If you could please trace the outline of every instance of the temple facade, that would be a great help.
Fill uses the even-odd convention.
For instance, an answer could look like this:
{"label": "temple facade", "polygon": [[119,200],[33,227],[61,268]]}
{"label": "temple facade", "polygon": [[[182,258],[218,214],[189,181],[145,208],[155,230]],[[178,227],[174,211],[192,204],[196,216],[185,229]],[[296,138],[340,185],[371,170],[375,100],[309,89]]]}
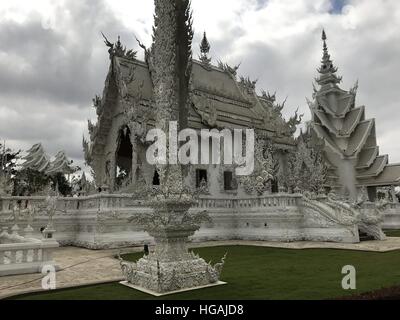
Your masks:
{"label": "temple facade", "polygon": [[[159,183],[158,172],[146,160],[146,147],[145,136],[149,129],[154,128],[157,115],[154,95],[155,89],[154,44],[151,50],[145,48],[145,61],[137,60],[135,52],[127,51],[119,40],[114,44],[106,40],[110,55],[110,66],[102,97],[95,97],[94,102],[98,117],[97,124],[89,123],[90,141],[83,141],[86,161],[93,169],[97,185],[107,188],[114,192],[126,192],[133,189],[134,185],[143,182],[149,185]],[[180,129],[189,128],[199,131],[203,129],[254,129],[259,146],[273,150],[275,161],[280,163],[283,171],[287,154],[294,150],[296,143],[294,137],[297,125],[301,123],[301,117],[297,114],[288,121],[284,120],[281,113],[285,103],[277,104],[275,95],[264,92],[259,96],[256,92],[256,82],[237,75],[238,67],[232,67],[219,61],[216,67],[208,56],[210,46],[205,34],[200,47],[201,53],[198,60],[190,58],[189,103],[180,110]],[[246,193],[246,189],[235,174],[233,166],[215,165],[217,166],[200,165],[189,167],[187,171],[187,184],[198,187],[202,181],[207,183],[209,192],[213,195]],[[269,188],[278,191],[279,186],[276,180]]]}

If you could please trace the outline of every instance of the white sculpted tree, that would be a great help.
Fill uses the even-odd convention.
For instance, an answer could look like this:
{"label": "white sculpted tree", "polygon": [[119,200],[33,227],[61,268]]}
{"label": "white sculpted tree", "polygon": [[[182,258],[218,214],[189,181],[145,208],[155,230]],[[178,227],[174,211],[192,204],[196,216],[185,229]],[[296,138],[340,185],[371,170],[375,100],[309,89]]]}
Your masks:
{"label": "white sculpted tree", "polygon": [[287,163],[287,170],[283,171],[281,170],[282,173],[280,179],[288,190],[294,192],[311,192],[317,194],[323,192],[324,186],[326,182],[327,168],[325,161],[319,148],[310,143],[311,136],[307,134],[301,134],[297,141],[297,150],[289,155]]}
{"label": "white sculpted tree", "polygon": [[[224,261],[220,264],[212,266],[199,257],[188,251],[188,238],[200,229],[201,223],[210,219],[205,212],[188,212],[196,202],[194,194],[184,187],[181,165],[160,165],[156,167],[160,178],[160,186],[152,191],[148,200],[148,204],[153,210],[152,214],[140,214],[132,217],[131,221],[143,227],[155,240],[156,244],[155,250],[135,263],[124,262],[121,258],[121,267],[128,284],[132,285],[158,293],[164,293],[184,289],[188,289],[218,283]],[[190,0],[155,0],[155,14],[154,41],[148,61],[151,65],[151,76],[153,81],[156,115],[156,127],[168,133],[170,121],[178,121],[179,127],[185,129],[190,102],[189,86],[191,78],[191,63],[192,59],[191,46],[193,36]],[[167,155],[168,149],[172,146],[167,145]]]}
{"label": "white sculpted tree", "polygon": [[267,192],[271,192],[271,181],[275,180],[276,173],[276,169],[277,165],[273,155],[274,151],[272,144],[268,141],[257,138],[255,144],[255,168],[254,172],[250,175],[241,177],[239,180],[243,187],[246,192],[250,195],[256,194],[260,196]]}

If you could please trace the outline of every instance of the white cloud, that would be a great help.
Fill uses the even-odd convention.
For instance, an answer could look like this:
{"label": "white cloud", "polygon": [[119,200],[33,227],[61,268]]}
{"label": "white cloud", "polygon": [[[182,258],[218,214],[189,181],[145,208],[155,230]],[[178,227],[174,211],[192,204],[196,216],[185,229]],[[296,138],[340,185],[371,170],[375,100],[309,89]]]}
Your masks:
{"label": "white cloud", "polygon": [[[400,27],[400,2],[393,0],[368,1],[362,0],[350,0],[340,14],[329,14],[333,3],[329,0],[269,0],[260,5],[261,0],[193,0],[195,39],[197,45],[205,29],[211,43],[214,60],[221,59],[232,64],[242,62],[241,73],[259,80],[258,87],[277,92],[280,99],[289,96],[285,115],[292,114],[297,107],[309,117],[309,112],[304,97],[311,96],[313,80],[322,54],[320,38],[321,29],[325,27],[328,33],[328,44],[335,63],[344,77],[343,87],[348,88],[359,78],[360,84],[358,103],[367,105],[367,115],[377,119],[377,133],[382,152],[390,154],[393,161],[400,162],[400,149],[394,141],[400,134],[400,107],[398,103],[398,90],[400,83],[397,73],[400,68],[400,37],[398,31]],[[102,1],[76,0],[14,0],[0,2],[0,24],[10,27],[1,31],[25,35],[20,42],[0,34],[0,39],[7,39],[7,43],[0,43],[0,74],[9,74],[12,85],[0,87],[0,113],[0,127],[6,125],[12,131],[3,113],[9,114],[12,121],[30,122],[30,129],[42,133],[52,149],[64,144],[67,151],[77,156],[80,150],[81,136],[87,118],[95,115],[90,111],[91,97],[101,92],[107,70],[108,56],[99,33],[103,30],[112,40],[120,33],[126,45],[139,49],[132,35],[138,36],[145,44],[150,45],[154,5],[152,0],[106,0]],[[34,120],[33,114],[51,114],[57,121],[60,132],[67,132],[76,126],[73,134],[55,142],[47,138],[53,127],[43,128],[46,122]],[[0,130],[0,135],[12,142],[15,147],[25,147],[31,135]],[[41,28],[33,28],[35,21],[40,21]],[[25,102],[21,103],[22,98],[17,96],[18,91],[24,96]],[[31,115],[27,111],[33,107],[37,110]],[[194,44],[195,56],[198,52],[198,46]]]}

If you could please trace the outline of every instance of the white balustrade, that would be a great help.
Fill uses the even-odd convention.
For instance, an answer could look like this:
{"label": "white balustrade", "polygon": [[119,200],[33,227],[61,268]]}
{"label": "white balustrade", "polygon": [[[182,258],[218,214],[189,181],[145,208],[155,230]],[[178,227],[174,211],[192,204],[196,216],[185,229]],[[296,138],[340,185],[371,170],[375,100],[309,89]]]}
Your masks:
{"label": "white balustrade", "polygon": [[294,207],[298,205],[301,196],[295,195],[269,195],[271,196],[266,196],[250,198],[230,199],[222,199],[206,197],[201,198],[198,200],[197,207],[203,209],[220,208],[233,209],[237,208],[241,209],[250,208],[257,208],[280,207]]}

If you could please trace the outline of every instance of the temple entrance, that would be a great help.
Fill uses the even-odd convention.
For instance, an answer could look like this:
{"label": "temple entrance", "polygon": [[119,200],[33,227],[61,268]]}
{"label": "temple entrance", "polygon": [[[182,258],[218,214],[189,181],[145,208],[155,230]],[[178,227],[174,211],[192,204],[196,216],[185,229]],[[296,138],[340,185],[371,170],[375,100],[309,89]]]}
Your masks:
{"label": "temple entrance", "polygon": [[157,170],[155,170],[152,183],[153,186],[160,186],[160,178],[159,174]]}
{"label": "temple entrance", "polygon": [[271,192],[275,194],[278,193],[279,193],[279,184],[277,179],[275,179],[271,181]]}
{"label": "temple entrance", "polygon": [[196,171],[196,188],[200,188],[201,187],[203,182],[207,183],[208,181],[208,175],[207,170],[199,169],[197,170]]}
{"label": "temple entrance", "polygon": [[128,127],[125,127],[120,130],[117,143],[118,143],[118,146],[116,154],[116,186],[119,187],[126,183],[131,176],[132,168],[133,152],[133,148],[130,137],[131,133]]}

